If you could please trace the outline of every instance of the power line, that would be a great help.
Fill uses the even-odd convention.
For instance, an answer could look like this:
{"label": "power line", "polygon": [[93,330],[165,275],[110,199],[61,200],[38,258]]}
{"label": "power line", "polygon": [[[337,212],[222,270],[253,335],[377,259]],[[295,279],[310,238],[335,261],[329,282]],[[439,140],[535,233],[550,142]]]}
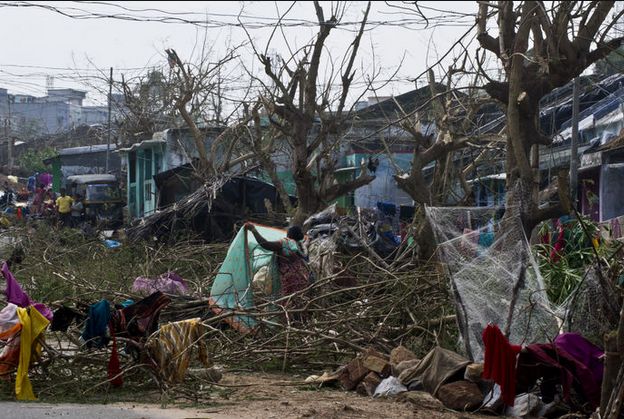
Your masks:
{"label": "power line", "polygon": [[[92,71],[101,72],[101,69],[96,67],[88,68],[57,67],[51,66],[36,65],[16,64],[0,64],[0,68],[3,67],[11,67],[18,68],[37,69],[52,70],[65,71]],[[145,66],[143,67],[135,67],[121,68],[117,68],[118,71],[128,71],[145,70],[150,68],[150,66]]]}
{"label": "power line", "polygon": [[[185,12],[167,12],[157,9],[132,9],[116,4],[105,2],[81,2],[80,4],[102,5],[114,8],[117,12],[96,12],[74,7],[63,7],[22,1],[9,3],[1,2],[0,7],[19,7],[36,8],[54,12],[69,18],[78,20],[93,19],[112,19],[135,22],[154,22],[168,24],[189,24],[204,28],[241,27],[252,29],[272,28],[277,23],[284,27],[316,27],[320,24],[316,21],[300,18],[252,16],[244,14],[240,14]],[[471,26],[472,15],[460,16],[450,11],[446,13],[429,19],[417,18],[407,18],[379,20],[371,20],[367,22],[368,30],[382,26],[402,27],[409,29],[425,29],[429,20],[435,19],[436,23],[428,27],[464,27]],[[361,24],[360,20],[335,22],[337,28],[353,31],[358,29],[352,28]],[[134,13],[147,11],[158,11],[162,15],[148,16]],[[232,19],[231,21],[219,20],[211,17],[226,18]],[[122,9],[125,13],[117,13]],[[188,18],[180,16],[189,16]]]}

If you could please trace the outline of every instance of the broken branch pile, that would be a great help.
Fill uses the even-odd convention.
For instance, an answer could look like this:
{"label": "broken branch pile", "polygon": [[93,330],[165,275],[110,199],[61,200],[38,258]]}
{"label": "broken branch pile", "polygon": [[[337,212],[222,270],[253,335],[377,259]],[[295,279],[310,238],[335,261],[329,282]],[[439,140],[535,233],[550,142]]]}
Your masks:
{"label": "broken branch pile", "polygon": [[[368,347],[387,353],[401,343],[421,356],[433,345],[454,346],[456,339],[456,328],[445,279],[437,265],[419,266],[407,257],[397,258],[395,263],[382,265],[367,252],[347,253],[336,251],[333,255],[333,269],[323,269],[308,288],[296,294],[273,301],[255,300],[255,308],[244,313],[256,320],[258,326],[250,333],[242,334],[226,326],[223,319],[236,313],[215,314],[208,305],[208,296],[213,279],[227,251],[227,244],[207,244],[196,241],[182,241],[172,245],[155,242],[132,242],[115,249],[108,249],[97,239],[83,237],[79,232],[68,230],[50,231],[43,226],[27,231],[13,231],[19,238],[25,256],[21,265],[14,268],[14,274],[34,300],[44,302],[55,308],[66,306],[86,316],[89,305],[103,298],[118,304],[127,299],[141,300],[130,288],[137,276],[155,277],[164,272],[174,271],[186,280],[189,290],[186,296],[169,296],[171,302],[160,312],[160,324],[199,317],[205,328],[201,339],[207,344],[210,360],[231,370],[248,368],[259,369],[333,369]],[[30,372],[33,384],[41,396],[61,396],[65,394],[96,395],[111,388],[106,371],[111,347],[86,351],[80,337],[84,321],[77,321],[64,332],[48,332],[42,358]],[[210,397],[211,388],[203,370],[189,374],[181,384],[167,383],[154,369],[125,349],[126,339],[117,338],[124,384],[165,396],[173,389],[187,399],[197,400]]]}

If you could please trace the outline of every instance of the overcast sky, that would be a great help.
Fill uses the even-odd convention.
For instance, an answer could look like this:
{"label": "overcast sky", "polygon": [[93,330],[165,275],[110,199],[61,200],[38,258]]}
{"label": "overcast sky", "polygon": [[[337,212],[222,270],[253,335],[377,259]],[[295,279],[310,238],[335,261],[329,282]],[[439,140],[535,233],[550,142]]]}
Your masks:
{"label": "overcast sky", "polygon": [[[184,60],[198,51],[197,44],[207,37],[215,55],[223,54],[227,44],[235,45],[246,40],[247,36],[241,28],[233,25],[237,22],[236,16],[242,9],[249,33],[260,50],[264,50],[277,16],[291,6],[292,2],[110,2],[136,11],[127,11],[102,2],[0,2],[0,87],[7,87],[11,92],[39,95],[45,94],[46,76],[54,76],[54,87],[72,87],[88,90],[99,70],[114,67],[115,80],[123,74],[136,74],[142,68],[163,62],[164,48],[174,48]],[[388,6],[383,2],[373,2],[369,28],[365,36],[357,68],[359,76],[369,75],[375,71],[382,71],[379,80],[395,79],[378,94],[399,94],[414,88],[414,83],[409,81],[422,72],[451,46],[474,22],[473,18],[430,10],[423,10],[427,16],[441,16],[446,21],[440,26],[433,25],[440,20],[431,21],[428,29],[415,14]],[[304,45],[315,35],[317,28],[307,24],[316,20],[311,2],[297,2],[286,16],[289,27],[283,32],[293,48]],[[333,31],[329,38],[327,52],[336,58],[340,57],[353,39],[355,26],[347,25]],[[476,11],[476,2],[418,2],[423,5],[467,14]],[[125,21],[118,18],[123,14],[140,19],[177,18],[194,21],[209,21],[211,28],[205,29],[190,23],[172,23]],[[362,2],[349,2],[344,22],[358,22],[366,5]],[[117,19],[105,18],[94,19],[70,18],[48,9],[27,6],[33,4],[55,7],[66,13],[90,18],[94,13],[116,15]],[[288,49],[279,32],[269,50],[287,56]],[[242,61],[248,66],[257,65],[248,46],[240,52]],[[93,104],[101,103],[104,98],[91,90],[88,96]],[[324,3],[325,15],[329,16],[330,3]],[[402,61],[398,74],[393,74]]]}

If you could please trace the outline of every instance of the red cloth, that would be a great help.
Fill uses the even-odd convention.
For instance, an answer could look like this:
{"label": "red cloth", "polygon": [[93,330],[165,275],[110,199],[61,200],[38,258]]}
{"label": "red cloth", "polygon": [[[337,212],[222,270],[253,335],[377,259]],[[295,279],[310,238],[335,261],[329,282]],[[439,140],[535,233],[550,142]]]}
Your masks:
{"label": "red cloth", "polygon": [[108,365],[108,378],[110,382],[113,387],[121,387],[123,384],[123,377],[121,373],[120,363],[117,350],[117,345],[116,338],[114,333],[114,329],[111,324],[109,327],[113,342],[112,347],[111,354]]}
{"label": "red cloth", "polygon": [[504,403],[509,406],[513,406],[515,401],[516,375],[516,358],[521,349],[521,345],[512,345],[502,333],[497,325],[488,325],[483,331],[482,336],[485,348],[484,365],[483,378],[492,380],[501,387],[501,397]]}
{"label": "red cloth", "polygon": [[554,246],[551,252],[550,257],[552,263],[556,263],[560,260],[565,248],[565,236],[564,227],[558,219],[557,231],[558,231],[557,241]]}

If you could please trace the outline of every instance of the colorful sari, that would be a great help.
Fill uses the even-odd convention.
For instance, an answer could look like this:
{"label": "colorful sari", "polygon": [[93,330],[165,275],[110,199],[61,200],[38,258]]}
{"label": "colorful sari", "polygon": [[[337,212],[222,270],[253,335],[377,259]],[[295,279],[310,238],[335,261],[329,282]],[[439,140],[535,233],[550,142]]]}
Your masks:
{"label": "colorful sari", "polygon": [[282,241],[282,248],[277,258],[277,262],[281,285],[281,294],[284,296],[290,295],[305,289],[309,284],[309,271],[305,259],[305,257],[296,241],[285,237]]}

